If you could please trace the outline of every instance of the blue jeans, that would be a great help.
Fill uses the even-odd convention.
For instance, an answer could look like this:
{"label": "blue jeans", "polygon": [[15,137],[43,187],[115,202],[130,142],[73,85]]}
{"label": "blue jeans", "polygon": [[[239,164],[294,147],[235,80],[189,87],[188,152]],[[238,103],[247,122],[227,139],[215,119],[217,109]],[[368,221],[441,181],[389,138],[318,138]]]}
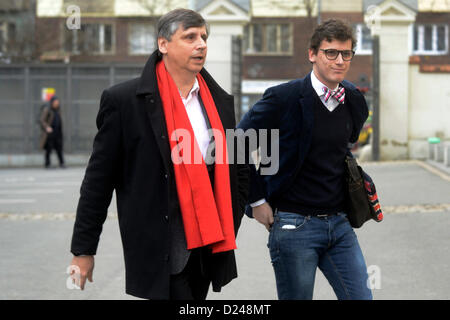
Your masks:
{"label": "blue jeans", "polygon": [[344,213],[326,217],[305,216],[295,213],[276,211],[273,224],[270,232],[268,245],[276,279],[278,298],[282,300],[312,300],[317,266],[321,270],[329,282],[339,300],[349,299],[364,300],[372,300],[372,294],[368,286],[368,276],[365,261],[355,233]]}

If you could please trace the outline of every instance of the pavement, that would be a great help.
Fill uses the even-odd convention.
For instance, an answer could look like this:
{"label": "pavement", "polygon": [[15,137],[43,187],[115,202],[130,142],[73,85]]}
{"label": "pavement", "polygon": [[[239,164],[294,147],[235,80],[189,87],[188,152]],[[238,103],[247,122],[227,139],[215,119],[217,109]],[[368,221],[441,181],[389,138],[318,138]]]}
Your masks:
{"label": "pavement", "polygon": [[[123,256],[114,197],[107,216],[96,257],[93,283],[87,283],[85,290],[69,290],[66,285],[68,275],[66,271],[72,257],[69,250],[79,190],[84,173],[84,167],[70,167],[66,169],[17,168],[0,170],[0,299],[57,299],[80,300],[115,299],[138,299],[125,294],[125,278]],[[363,167],[375,181],[385,217],[381,224],[370,220],[360,229],[355,229],[366,260],[375,299],[450,299],[450,275],[447,271],[450,264],[450,174],[421,161],[401,161],[396,162],[362,163]],[[223,288],[221,293],[210,292],[207,299],[230,300],[266,300],[277,299],[275,281],[267,246],[268,234],[265,228],[254,220],[244,217],[237,239],[238,248],[236,252],[239,277]],[[314,299],[320,300],[337,299],[321,272],[317,271]]]}

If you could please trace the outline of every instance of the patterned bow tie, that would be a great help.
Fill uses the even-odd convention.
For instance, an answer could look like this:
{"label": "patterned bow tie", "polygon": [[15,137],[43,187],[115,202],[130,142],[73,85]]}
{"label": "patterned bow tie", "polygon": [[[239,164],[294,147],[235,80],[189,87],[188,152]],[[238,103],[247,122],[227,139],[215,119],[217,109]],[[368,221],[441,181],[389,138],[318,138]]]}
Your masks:
{"label": "patterned bow tie", "polygon": [[329,102],[327,101],[332,97],[338,101],[339,103],[343,103],[345,99],[345,88],[343,87],[339,87],[338,90],[334,91],[330,90],[326,87],[323,87],[323,91],[325,94],[325,99],[324,97],[325,102]]}

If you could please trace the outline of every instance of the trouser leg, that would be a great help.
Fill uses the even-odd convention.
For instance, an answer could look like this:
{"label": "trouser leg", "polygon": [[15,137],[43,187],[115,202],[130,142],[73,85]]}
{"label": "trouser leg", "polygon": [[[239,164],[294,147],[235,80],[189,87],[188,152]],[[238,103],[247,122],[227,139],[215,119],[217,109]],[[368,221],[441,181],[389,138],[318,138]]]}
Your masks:
{"label": "trouser leg", "polygon": [[368,285],[368,277],[366,263],[356,235],[353,229],[344,216],[337,216],[332,223],[333,227],[332,231],[334,242],[326,252],[321,257],[319,267],[329,282],[339,300],[371,300],[373,297],[370,289]]}
{"label": "trouser leg", "polygon": [[271,260],[275,274],[278,297],[281,300],[312,300],[313,295],[316,271],[318,265],[320,250],[326,245],[326,241],[322,240],[326,237],[326,229],[321,225],[320,221],[315,221],[309,218],[296,213],[280,212],[276,214],[269,238],[269,245]]}
{"label": "trouser leg", "polygon": [[51,151],[52,150],[51,146],[47,145],[45,148],[45,167],[49,167],[51,163],[50,161]]}
{"label": "trouser leg", "polygon": [[211,281],[203,275],[201,265],[201,254],[200,249],[194,249],[191,253],[187,264],[181,273],[170,276],[170,300],[205,300],[208,292],[210,283]]}
{"label": "trouser leg", "polygon": [[62,166],[64,165],[63,148],[62,138],[59,138],[55,144],[55,147],[56,151],[59,161],[60,166]]}

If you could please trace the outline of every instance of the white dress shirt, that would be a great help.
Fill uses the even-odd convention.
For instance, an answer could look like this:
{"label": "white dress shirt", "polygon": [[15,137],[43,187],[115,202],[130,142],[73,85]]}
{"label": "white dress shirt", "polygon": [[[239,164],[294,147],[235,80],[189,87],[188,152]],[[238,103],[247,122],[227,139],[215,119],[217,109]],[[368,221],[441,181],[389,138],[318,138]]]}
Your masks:
{"label": "white dress shirt", "polygon": [[199,85],[197,79],[195,79],[195,82],[187,97],[185,99],[180,92],[180,96],[185,107],[192,127],[194,132],[195,138],[202,154],[204,160],[210,142],[210,138],[206,122],[199,99]]}

